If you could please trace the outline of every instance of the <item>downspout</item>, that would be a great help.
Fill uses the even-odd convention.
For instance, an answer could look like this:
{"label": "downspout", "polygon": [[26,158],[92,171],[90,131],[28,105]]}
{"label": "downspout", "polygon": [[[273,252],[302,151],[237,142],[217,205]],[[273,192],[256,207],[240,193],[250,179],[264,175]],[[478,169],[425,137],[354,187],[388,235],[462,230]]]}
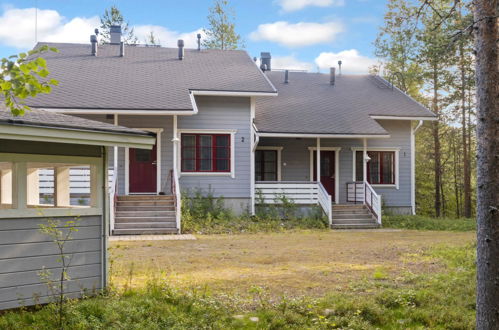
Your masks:
{"label": "downspout", "polygon": [[[411,138],[411,210],[413,215],[417,214],[416,213],[415,199],[416,195],[415,176],[415,158],[416,154],[415,145],[415,137],[416,133],[422,125],[423,124],[423,120],[419,120],[418,124],[412,129]],[[411,123],[411,128],[412,126],[412,121]]]}
{"label": "downspout", "polygon": [[256,215],[256,196],[255,185],[256,181],[255,174],[255,152],[259,142],[259,136],[257,133],[257,129],[254,123],[256,108],[255,101],[254,97],[251,97],[250,102],[250,150],[251,148],[250,157],[250,195],[251,203],[250,207],[251,215]]}

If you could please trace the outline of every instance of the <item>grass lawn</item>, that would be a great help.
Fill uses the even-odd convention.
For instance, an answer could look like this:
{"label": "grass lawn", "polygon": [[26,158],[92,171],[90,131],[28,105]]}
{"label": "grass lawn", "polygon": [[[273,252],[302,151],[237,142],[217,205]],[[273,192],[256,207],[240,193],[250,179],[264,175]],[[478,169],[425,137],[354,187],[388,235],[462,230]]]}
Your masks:
{"label": "grass lawn", "polygon": [[255,287],[263,288],[274,299],[284,295],[294,297],[299,296],[320,297],[327,293],[349,291],[352,284],[367,279],[394,279],[405,273],[429,274],[441,271],[444,264],[422,257],[428,248],[439,246],[458,247],[467,245],[474,241],[474,232],[412,231],[389,230],[357,231],[294,231],[279,233],[198,236],[198,241],[111,242],[112,280],[115,284],[136,287],[143,286],[149,278],[164,278],[175,287],[199,290],[217,294],[236,294],[240,296],[249,296]]}
{"label": "grass lawn", "polygon": [[[279,233],[198,236],[198,241],[159,241],[113,242],[110,247],[112,264],[112,285],[109,292],[101,296],[79,301],[70,301],[66,307],[64,321],[66,329],[332,329],[470,329],[474,327],[475,301],[475,232],[457,231],[374,230],[366,231],[298,230]],[[0,315],[0,329],[55,329],[57,312],[54,304],[31,311],[16,311]]]}

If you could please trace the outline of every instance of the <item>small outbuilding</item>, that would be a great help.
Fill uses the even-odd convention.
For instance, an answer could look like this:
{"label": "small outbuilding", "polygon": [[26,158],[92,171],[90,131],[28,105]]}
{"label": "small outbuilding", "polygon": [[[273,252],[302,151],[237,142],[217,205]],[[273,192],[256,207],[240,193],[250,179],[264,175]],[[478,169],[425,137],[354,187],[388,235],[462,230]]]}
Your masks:
{"label": "small outbuilding", "polygon": [[[107,261],[106,240],[108,233],[110,191],[109,187],[107,149],[112,146],[146,149],[152,149],[157,139],[153,133],[60,114],[37,110],[31,110],[21,117],[14,117],[8,110],[0,109],[0,310],[48,302],[51,295],[46,284],[41,277],[41,271],[48,272],[54,280],[58,279],[61,271],[60,254],[52,238],[40,231],[40,225],[51,219],[63,224],[72,219],[77,219],[76,224],[77,231],[73,232],[71,240],[66,243],[64,254],[69,257],[68,279],[64,289],[69,298],[97,292],[106,286]],[[81,180],[75,183],[69,179],[76,173]]]}

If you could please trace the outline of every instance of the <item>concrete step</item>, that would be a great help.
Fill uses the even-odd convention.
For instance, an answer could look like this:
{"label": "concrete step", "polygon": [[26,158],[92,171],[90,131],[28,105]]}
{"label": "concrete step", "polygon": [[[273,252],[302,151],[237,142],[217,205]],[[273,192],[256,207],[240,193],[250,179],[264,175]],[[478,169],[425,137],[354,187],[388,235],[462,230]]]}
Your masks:
{"label": "concrete step", "polygon": [[335,219],[360,219],[358,220],[368,219],[372,220],[373,219],[371,214],[370,213],[360,214],[335,214],[333,211],[332,217],[333,221]]}
{"label": "concrete step", "polygon": [[145,201],[154,200],[173,200],[175,196],[171,195],[128,195],[124,196],[117,196],[118,201],[140,201],[147,200]]}
{"label": "concrete step", "polygon": [[165,229],[169,229],[176,228],[176,223],[174,222],[132,222],[128,223],[115,223],[115,229],[149,229],[154,228]]}
{"label": "concrete step", "polygon": [[175,221],[175,216],[165,217],[154,217],[134,216],[129,216],[125,217],[115,217],[115,223],[122,222],[148,222]]}
{"label": "concrete step", "polygon": [[125,212],[132,211],[138,212],[157,211],[175,211],[175,207],[174,205],[170,206],[141,206],[129,206],[117,205],[116,210],[116,212],[121,211]]}
{"label": "concrete step", "polygon": [[175,205],[173,200],[142,200],[138,201],[130,200],[118,200],[116,204],[118,206],[173,206]]}
{"label": "concrete step", "polygon": [[367,207],[365,205],[361,204],[333,204],[332,206],[333,210],[337,210],[352,209],[367,209]]}
{"label": "concrete step", "polygon": [[119,208],[118,208],[115,213],[115,217],[175,217],[175,211],[151,210],[146,211],[142,211],[132,210],[126,211]]}
{"label": "concrete step", "polygon": [[331,228],[336,229],[376,229],[380,227],[376,224],[377,225],[369,224],[332,224]]}
{"label": "concrete step", "polygon": [[138,217],[116,217],[115,219],[115,223],[131,223],[150,222],[176,222],[176,218],[175,216],[163,217],[142,217],[136,216]]}
{"label": "concrete step", "polygon": [[163,229],[165,228],[150,228],[148,229],[117,229],[113,230],[113,235],[151,235],[170,234],[177,234],[179,231],[175,228]]}
{"label": "concrete step", "polygon": [[333,209],[333,214],[368,214],[371,212],[367,209]]}
{"label": "concrete step", "polygon": [[375,221],[371,219],[333,219],[332,223],[333,225],[340,224],[371,224],[375,225],[377,224],[376,221]]}

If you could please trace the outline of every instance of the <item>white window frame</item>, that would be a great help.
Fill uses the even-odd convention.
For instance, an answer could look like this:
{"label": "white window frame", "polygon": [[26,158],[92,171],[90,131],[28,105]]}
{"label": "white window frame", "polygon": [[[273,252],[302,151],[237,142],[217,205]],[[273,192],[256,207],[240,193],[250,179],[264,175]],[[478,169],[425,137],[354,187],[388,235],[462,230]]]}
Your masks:
{"label": "white window frame", "polygon": [[[0,162],[9,162],[13,164],[12,169],[12,209],[2,209],[0,218],[48,217],[103,215],[103,197],[103,189],[99,189],[104,179],[103,166],[103,159],[98,157],[60,156],[52,155],[0,153]],[[92,167],[95,172],[96,186],[92,187],[91,193],[95,193],[95,205],[83,208],[77,207],[44,208],[43,205],[36,208],[28,208],[27,183],[27,167],[28,163],[42,163],[53,164],[88,165]]]}
{"label": "white window frame", "polygon": [[[162,128],[136,128],[144,131],[152,132],[156,134],[156,163],[157,161],[156,168],[157,166],[156,195],[161,191],[161,133],[165,130]],[[129,149],[127,146],[125,149],[125,195],[130,195],[129,186],[129,172],[130,164],[129,153]],[[148,193],[132,193],[135,194],[150,194],[155,192],[150,192]]]}
{"label": "white window frame", "polygon": [[[282,153],[283,147],[281,146],[257,146],[256,150],[266,150],[277,151],[277,181],[282,181]],[[256,163],[256,156],[255,158],[255,165]]]}
{"label": "white window frame", "polygon": [[[399,189],[399,161],[400,147],[368,147],[366,151],[375,151],[381,152],[386,151],[395,153],[395,184],[370,184],[374,187],[385,188],[392,188]],[[352,181],[356,181],[356,152],[365,150],[363,147],[352,147],[352,158],[353,162],[352,173]]]}
{"label": "white window frame", "polygon": [[[340,162],[339,162],[341,147],[324,147],[320,146],[320,151],[335,151],[335,204],[339,204],[339,199],[340,191],[339,187],[340,175]],[[313,152],[317,150],[317,147],[308,147],[309,153],[309,181],[313,182],[314,162]]]}
{"label": "white window frame", "polygon": [[[235,136],[238,130],[214,129],[178,129],[179,148],[177,148],[177,167],[179,171],[179,177],[186,176],[221,176],[235,178]],[[230,172],[183,172],[181,165],[182,134],[226,134],[230,135]]]}

